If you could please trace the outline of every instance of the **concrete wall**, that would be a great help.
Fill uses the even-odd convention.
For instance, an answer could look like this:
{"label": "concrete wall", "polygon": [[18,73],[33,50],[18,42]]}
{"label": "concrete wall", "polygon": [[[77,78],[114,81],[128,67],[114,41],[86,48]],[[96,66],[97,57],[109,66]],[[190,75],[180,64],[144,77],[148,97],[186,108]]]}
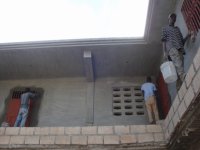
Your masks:
{"label": "concrete wall", "polygon": [[[191,39],[190,39],[185,43],[185,47],[186,55],[184,57],[184,68],[186,73],[187,73],[190,66],[193,60],[194,56],[195,56],[200,45],[200,32],[199,32],[196,37],[195,43],[194,41],[193,43]],[[177,5],[175,11],[176,15],[177,13],[177,17],[176,26],[178,26],[179,27],[184,37],[187,35],[188,31],[185,21],[181,12],[181,8],[182,6],[183,0],[179,0],[178,2],[177,0]],[[176,94],[176,87],[174,82],[173,84],[169,84],[169,90],[171,97],[172,101],[175,98]]]}
{"label": "concrete wall", "polygon": [[161,44],[131,44],[129,45],[101,45],[93,46],[61,47],[57,47],[51,46],[47,48],[24,48],[0,50],[0,80],[11,79],[27,79],[40,78],[73,77],[84,77],[85,75],[83,55],[84,50],[91,50],[93,57],[94,73],[96,78],[109,77],[139,76],[154,75],[158,72],[161,52]]}
{"label": "concrete wall", "polygon": [[17,87],[24,87],[28,86],[33,87],[39,87],[43,89],[44,91],[43,97],[41,101],[41,104],[39,110],[38,126],[67,126],[65,125],[71,126],[73,125],[78,126],[83,125],[85,124],[86,112],[85,101],[86,103],[86,83],[84,79],[82,78],[75,78],[69,79],[64,78],[66,79],[56,79],[34,80],[17,80],[1,81],[0,84],[0,103],[1,109],[0,107],[1,114],[3,113],[4,103],[5,100],[10,93],[9,93],[12,88]]}
{"label": "concrete wall", "polygon": [[139,78],[108,78],[98,79],[95,83],[95,93],[94,98],[95,96],[94,103],[94,123],[97,125],[118,125],[123,123],[124,124],[148,124],[146,112],[144,116],[113,116],[112,107],[112,87],[119,86],[124,87],[128,86],[141,85],[145,80],[145,78],[141,77]]}
{"label": "concrete wall", "polygon": [[[196,135],[199,130],[194,126],[197,124],[199,116],[199,105],[200,81],[199,83],[200,75],[200,46],[191,64],[187,73],[184,81],[173,102],[171,107],[165,120],[164,119],[163,128],[165,133],[166,139],[171,140],[169,143],[169,147],[172,146],[172,150],[175,147],[182,147],[189,145],[193,145],[192,143],[194,140],[194,147],[195,145],[195,141],[199,141],[198,140]],[[190,131],[187,129],[196,129],[194,130],[190,130]],[[179,142],[176,142],[178,138]],[[190,148],[185,148],[188,149]]]}
{"label": "concrete wall", "polygon": [[[148,124],[146,113],[144,116],[124,116],[126,117],[113,116],[112,109],[112,86],[115,85],[125,86],[130,85],[139,85],[143,83],[145,78],[141,77],[139,78],[105,78],[99,79],[95,82],[94,86],[94,90],[91,94],[87,89],[90,83],[86,82],[84,78],[65,78],[43,79],[21,80],[8,80],[0,81],[0,112],[2,116],[3,114],[5,105],[4,104],[10,93],[11,89],[18,87],[31,87],[40,88],[44,91],[39,108],[33,108],[35,109],[39,109],[38,118],[33,118],[35,119],[32,124],[32,126],[81,126],[88,125],[88,115],[92,117],[93,124],[98,125],[104,125],[137,124]],[[88,95],[94,98],[88,102]]]}

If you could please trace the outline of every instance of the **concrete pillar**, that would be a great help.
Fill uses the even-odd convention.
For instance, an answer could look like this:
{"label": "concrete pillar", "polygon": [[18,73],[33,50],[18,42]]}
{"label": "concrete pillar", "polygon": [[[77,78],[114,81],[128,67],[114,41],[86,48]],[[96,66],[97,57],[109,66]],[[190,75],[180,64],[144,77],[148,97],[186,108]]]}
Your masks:
{"label": "concrete pillar", "polygon": [[93,67],[92,56],[91,51],[84,51],[84,56],[83,54],[84,60],[84,64],[86,77],[87,81],[92,82],[94,81],[94,72]]}

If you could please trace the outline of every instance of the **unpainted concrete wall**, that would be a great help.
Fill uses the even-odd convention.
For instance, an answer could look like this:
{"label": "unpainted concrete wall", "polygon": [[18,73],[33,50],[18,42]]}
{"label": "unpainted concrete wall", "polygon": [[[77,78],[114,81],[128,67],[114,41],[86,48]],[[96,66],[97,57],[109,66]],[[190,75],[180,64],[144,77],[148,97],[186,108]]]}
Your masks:
{"label": "unpainted concrete wall", "polygon": [[97,81],[95,83],[95,93],[94,98],[95,96],[94,103],[94,124],[97,125],[110,125],[129,124],[148,124],[148,119],[146,114],[143,116],[122,116],[124,117],[117,116],[113,116],[112,109],[112,87],[114,87],[119,86],[124,87],[128,86],[141,85],[145,80],[144,76],[139,78],[107,78],[97,79]]}
{"label": "unpainted concrete wall", "polygon": [[[113,116],[112,111],[112,85],[129,85],[142,84],[145,80],[144,76],[139,78],[105,78],[99,79],[95,82],[94,87],[94,93],[88,93],[95,98],[90,102],[94,103],[92,105],[88,104],[87,98],[88,94],[87,92],[87,88],[90,83],[85,81],[85,78],[65,78],[43,79],[19,80],[8,80],[0,81],[0,111],[1,115],[4,113],[5,101],[8,97],[10,93],[10,90],[16,87],[34,87],[43,89],[44,92],[42,97],[38,115],[37,124],[36,126],[83,126],[88,125],[87,115],[89,109],[94,113],[90,116],[93,117],[93,124],[98,125],[109,125],[132,124],[148,124],[147,116],[142,116],[134,117],[136,116],[121,117]],[[93,108],[90,107],[93,106]]]}
{"label": "unpainted concrete wall", "polygon": [[84,125],[85,121],[86,109],[85,105],[86,95],[86,83],[83,78],[74,78],[70,79],[49,79],[41,80],[13,80],[1,81],[0,84],[0,110],[1,114],[3,113],[4,109],[4,102],[7,97],[10,93],[9,93],[12,88],[17,87],[33,87],[33,86],[42,88],[44,91],[43,97],[41,101],[41,104],[39,110],[38,126],[63,126],[70,125],[68,126],[77,125],[77,126]]}

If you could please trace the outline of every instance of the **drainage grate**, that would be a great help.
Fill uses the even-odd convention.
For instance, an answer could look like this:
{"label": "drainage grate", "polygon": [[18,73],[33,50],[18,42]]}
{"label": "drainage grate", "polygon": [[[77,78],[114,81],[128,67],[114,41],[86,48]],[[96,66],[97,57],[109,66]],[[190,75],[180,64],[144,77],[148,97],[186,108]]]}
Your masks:
{"label": "drainage grate", "polygon": [[113,106],[112,108],[114,117],[115,116],[138,116],[145,115],[144,104],[144,99],[142,93],[140,89],[140,86],[131,86],[129,87],[113,87],[112,90],[112,99]]}

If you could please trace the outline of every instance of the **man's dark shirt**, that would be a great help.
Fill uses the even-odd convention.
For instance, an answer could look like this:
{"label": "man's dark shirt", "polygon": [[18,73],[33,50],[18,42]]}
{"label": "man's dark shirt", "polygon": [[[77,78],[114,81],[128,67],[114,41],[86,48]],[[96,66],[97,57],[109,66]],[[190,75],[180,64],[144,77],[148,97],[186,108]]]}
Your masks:
{"label": "man's dark shirt", "polygon": [[176,48],[178,50],[183,49],[184,45],[183,38],[182,34],[179,28],[174,26],[168,26],[170,25],[163,27],[162,31],[162,35],[161,40],[164,42],[166,42],[166,48],[167,52],[172,48]]}

